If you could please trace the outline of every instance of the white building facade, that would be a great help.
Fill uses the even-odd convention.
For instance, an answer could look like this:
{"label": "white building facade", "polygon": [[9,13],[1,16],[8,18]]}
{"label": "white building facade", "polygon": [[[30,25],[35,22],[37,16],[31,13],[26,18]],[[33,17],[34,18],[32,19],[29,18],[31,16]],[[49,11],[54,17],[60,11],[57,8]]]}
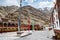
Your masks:
{"label": "white building facade", "polygon": [[54,9],[53,17],[54,23],[54,28],[60,28],[59,26],[59,22],[58,13],[58,9],[57,4]]}

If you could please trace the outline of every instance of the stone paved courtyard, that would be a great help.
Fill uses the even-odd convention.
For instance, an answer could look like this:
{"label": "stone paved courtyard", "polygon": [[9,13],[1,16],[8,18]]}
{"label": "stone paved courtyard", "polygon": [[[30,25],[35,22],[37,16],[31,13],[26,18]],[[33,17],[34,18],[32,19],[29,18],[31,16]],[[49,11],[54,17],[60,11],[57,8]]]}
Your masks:
{"label": "stone paved courtyard", "polygon": [[[32,31],[32,34],[25,37],[22,37],[21,39],[20,35],[17,35],[17,32],[13,32],[5,33],[0,33],[0,40],[54,40],[50,38],[54,35],[50,35],[52,34],[46,31]],[[51,32],[52,32],[52,31],[51,30]]]}

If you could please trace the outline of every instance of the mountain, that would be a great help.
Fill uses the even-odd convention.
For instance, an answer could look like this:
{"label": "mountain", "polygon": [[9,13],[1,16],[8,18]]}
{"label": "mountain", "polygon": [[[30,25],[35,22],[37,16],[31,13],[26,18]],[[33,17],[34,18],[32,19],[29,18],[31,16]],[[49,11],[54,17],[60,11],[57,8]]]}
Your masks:
{"label": "mountain", "polygon": [[43,9],[41,8],[38,9],[42,12],[40,13],[43,13],[45,16],[46,14],[49,19],[52,13],[53,9],[54,8],[50,8],[46,7],[44,8]]}
{"label": "mountain", "polygon": [[[43,12],[33,7],[28,5],[29,6],[24,6],[20,8],[21,7],[15,6],[7,6],[3,7],[5,6],[0,6],[0,16],[1,14],[0,18],[7,18],[12,21],[13,20],[17,22],[18,22],[19,15],[21,20],[21,21],[23,24],[27,24],[27,20],[30,18],[31,23],[33,20],[35,23],[36,24],[44,24],[45,22],[49,22],[50,18],[49,20],[49,16],[43,13],[41,13]],[[21,11],[21,9],[22,9],[22,10]]]}

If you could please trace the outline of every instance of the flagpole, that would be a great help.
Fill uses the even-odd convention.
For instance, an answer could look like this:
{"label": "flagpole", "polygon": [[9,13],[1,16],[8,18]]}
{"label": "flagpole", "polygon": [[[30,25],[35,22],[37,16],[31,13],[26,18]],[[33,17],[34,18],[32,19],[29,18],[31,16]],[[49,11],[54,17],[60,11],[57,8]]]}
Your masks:
{"label": "flagpole", "polygon": [[20,8],[19,12],[20,10],[19,14],[18,23],[18,30],[17,34],[21,34],[20,29],[21,22],[21,18],[22,10],[21,12],[22,8],[21,9],[22,5],[22,0],[20,0]]}

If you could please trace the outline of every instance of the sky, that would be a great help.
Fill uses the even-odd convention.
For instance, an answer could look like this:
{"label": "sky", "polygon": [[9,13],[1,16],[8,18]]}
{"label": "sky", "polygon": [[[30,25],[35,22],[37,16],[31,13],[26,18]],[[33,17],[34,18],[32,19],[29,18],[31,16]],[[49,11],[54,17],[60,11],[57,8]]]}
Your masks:
{"label": "sky", "polygon": [[19,0],[0,0],[0,5],[5,6],[9,6],[14,5],[19,6]]}
{"label": "sky", "polygon": [[[36,8],[39,8],[50,7],[50,8],[54,6],[54,3],[52,3],[56,1],[54,0],[22,0],[22,6],[24,6],[28,5],[32,6]],[[9,6],[14,5],[19,6],[20,2],[20,0],[0,0],[0,5],[5,6]]]}

